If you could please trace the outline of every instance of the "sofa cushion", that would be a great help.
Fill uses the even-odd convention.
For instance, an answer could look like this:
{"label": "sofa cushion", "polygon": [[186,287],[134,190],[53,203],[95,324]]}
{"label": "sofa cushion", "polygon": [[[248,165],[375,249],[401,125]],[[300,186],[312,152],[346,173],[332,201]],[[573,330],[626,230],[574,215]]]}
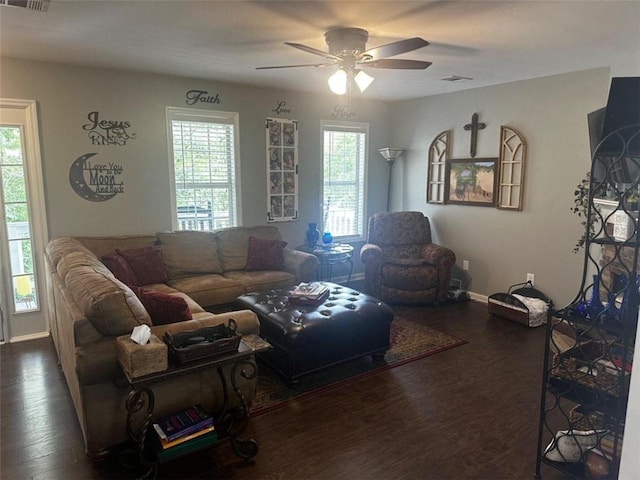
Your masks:
{"label": "sofa cushion", "polygon": [[156,292],[133,286],[132,290],[138,297],[149,314],[153,325],[161,325],[193,319],[186,300],[180,296],[164,293]]}
{"label": "sofa cushion", "polygon": [[150,246],[133,249],[125,250],[116,249],[116,253],[122,256],[130,266],[134,273],[137,280],[137,285],[142,286],[155,283],[165,283],[168,279],[167,273],[164,265],[162,255],[162,250],[160,246]]}
{"label": "sofa cushion", "polygon": [[111,251],[101,257],[101,260],[114,275],[117,279],[130,286],[138,285],[138,279],[137,279],[134,271],[124,257],[123,257],[115,251]]}
{"label": "sofa cushion", "polygon": [[277,227],[269,226],[257,226],[255,227],[235,227],[224,229],[218,231],[218,251],[222,266],[223,272],[239,270],[245,270],[247,262],[247,257],[250,237],[256,237],[266,239],[282,241],[282,237],[280,232]]}
{"label": "sofa cushion", "polygon": [[101,334],[108,336],[117,336],[129,333],[137,326],[141,324],[151,324],[151,320],[143,305],[130,288],[118,280],[107,270],[106,272],[87,266],[80,266],[75,268],[66,275],[64,281],[78,308]]}
{"label": "sofa cushion", "polygon": [[199,304],[204,307],[215,305],[219,305],[232,302],[239,296],[245,293],[243,285],[234,280],[226,278],[218,274],[203,274],[169,280],[169,285],[186,294]]}
{"label": "sofa cushion", "polygon": [[271,240],[251,236],[249,240],[246,268],[247,271],[268,270],[282,270],[284,266],[284,247],[288,244],[280,240]]}
{"label": "sofa cushion", "polygon": [[158,240],[163,252],[163,260],[169,277],[174,278],[201,273],[222,273],[222,267],[218,254],[218,247],[217,236],[214,232],[180,231],[178,232],[161,232],[157,234]]}
{"label": "sofa cushion", "polygon": [[242,285],[244,293],[260,291],[261,290],[287,287],[296,284],[296,277],[289,272],[272,270],[266,270],[264,271],[239,271],[227,272],[224,274],[225,278],[235,281]]}

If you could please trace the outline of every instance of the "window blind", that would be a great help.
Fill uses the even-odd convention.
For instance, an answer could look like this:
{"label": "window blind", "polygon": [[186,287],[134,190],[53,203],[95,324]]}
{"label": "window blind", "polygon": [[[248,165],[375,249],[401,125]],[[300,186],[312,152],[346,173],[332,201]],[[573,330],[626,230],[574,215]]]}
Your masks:
{"label": "window blind", "polygon": [[209,230],[228,227],[237,225],[237,188],[235,123],[216,118],[204,122],[200,112],[195,120],[184,119],[189,115],[180,114],[179,119],[172,119],[170,123],[173,156],[172,154],[174,176],[177,229],[185,230]]}
{"label": "window blind", "polygon": [[359,127],[336,125],[324,125],[323,130],[323,227],[325,231],[331,232],[334,238],[357,237],[364,237],[365,211],[365,186],[367,130],[365,126]]}

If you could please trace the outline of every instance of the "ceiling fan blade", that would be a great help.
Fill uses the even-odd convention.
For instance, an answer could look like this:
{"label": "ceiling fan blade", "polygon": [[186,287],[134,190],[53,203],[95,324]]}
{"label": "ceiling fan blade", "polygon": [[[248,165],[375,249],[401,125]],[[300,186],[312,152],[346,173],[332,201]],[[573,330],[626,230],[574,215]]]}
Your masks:
{"label": "ceiling fan blade", "polygon": [[419,37],[415,37],[398,41],[379,46],[368,50],[360,54],[360,58],[370,58],[371,60],[375,60],[390,57],[418,49],[429,45],[429,42]]}
{"label": "ceiling fan blade", "polygon": [[425,69],[430,66],[432,62],[398,59],[382,59],[378,60],[362,62],[358,62],[358,65],[361,66],[377,68],[396,69]]}
{"label": "ceiling fan blade", "polygon": [[335,65],[332,63],[321,63],[319,64],[306,64],[290,65],[274,66],[256,67],[256,69],[280,69],[287,68],[308,67],[323,67]]}
{"label": "ceiling fan blade", "polygon": [[310,53],[324,57],[330,60],[339,61],[341,60],[341,58],[328,52],[323,51],[301,44],[289,42],[285,42],[285,44],[290,46],[304,51]]}

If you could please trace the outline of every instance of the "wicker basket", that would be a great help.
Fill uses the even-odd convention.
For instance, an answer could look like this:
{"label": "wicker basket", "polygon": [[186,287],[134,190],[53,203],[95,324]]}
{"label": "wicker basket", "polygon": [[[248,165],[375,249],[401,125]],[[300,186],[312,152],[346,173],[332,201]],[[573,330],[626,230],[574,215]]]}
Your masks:
{"label": "wicker basket", "polygon": [[180,363],[189,362],[215,356],[237,351],[241,339],[241,335],[237,334],[235,328],[236,324],[234,320],[230,319],[231,328],[223,324],[217,325],[213,327],[205,327],[197,330],[182,332],[173,335],[166,331],[163,339],[168,346],[170,354]]}
{"label": "wicker basket", "polygon": [[[597,361],[602,360],[610,360],[607,351],[606,345],[600,342],[589,341],[562,352],[554,355],[553,360],[552,375],[597,391],[606,393],[615,397],[619,397],[621,382],[621,372],[613,371]],[[624,381],[630,380],[628,374]]]}

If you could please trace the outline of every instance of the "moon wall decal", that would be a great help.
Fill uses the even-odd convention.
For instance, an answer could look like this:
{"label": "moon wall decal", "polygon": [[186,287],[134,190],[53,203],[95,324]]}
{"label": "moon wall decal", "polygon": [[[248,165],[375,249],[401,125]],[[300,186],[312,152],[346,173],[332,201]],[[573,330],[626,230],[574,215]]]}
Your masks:
{"label": "moon wall decal", "polygon": [[86,153],[75,160],[72,164],[69,170],[69,181],[73,190],[80,196],[86,200],[96,202],[100,202],[108,200],[114,197],[116,193],[103,194],[95,192],[85,180],[84,173],[87,160],[98,153]]}

